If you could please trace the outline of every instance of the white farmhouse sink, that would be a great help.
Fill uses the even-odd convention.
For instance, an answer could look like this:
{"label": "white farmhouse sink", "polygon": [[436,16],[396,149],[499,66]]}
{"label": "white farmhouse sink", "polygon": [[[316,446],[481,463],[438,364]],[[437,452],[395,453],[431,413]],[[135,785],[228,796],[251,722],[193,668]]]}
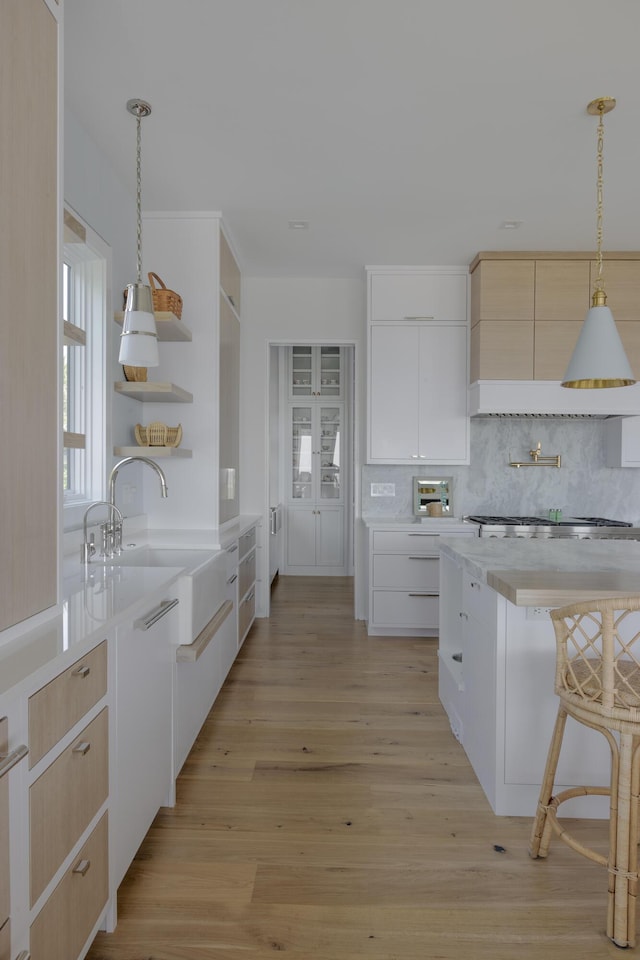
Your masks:
{"label": "white farmhouse sink", "polygon": [[184,568],[179,581],[180,607],[180,636],[175,638],[176,643],[189,644],[196,638],[226,600],[227,596],[226,552],[202,549],[168,548],[144,546],[125,550],[120,556],[105,561],[105,565],[147,567]]}

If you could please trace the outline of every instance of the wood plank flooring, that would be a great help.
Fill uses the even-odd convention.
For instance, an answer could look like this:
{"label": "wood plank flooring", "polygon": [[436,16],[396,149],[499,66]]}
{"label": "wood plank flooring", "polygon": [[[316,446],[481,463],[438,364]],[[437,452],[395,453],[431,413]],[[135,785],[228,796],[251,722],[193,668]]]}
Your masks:
{"label": "wood plank flooring", "polygon": [[[526,855],[531,819],[494,817],[460,745],[455,741],[438,699],[436,640],[367,637],[364,625],[354,621],[350,578],[281,578],[274,587],[271,618],[255,623],[177,782],[177,807],[161,810],[119,890],[116,933],[97,935],[88,960],[264,960],[282,952],[292,960],[583,960],[620,956],[605,934],[607,872],[556,842],[547,861],[533,861]],[[575,831],[604,850],[606,823],[582,820]]]}

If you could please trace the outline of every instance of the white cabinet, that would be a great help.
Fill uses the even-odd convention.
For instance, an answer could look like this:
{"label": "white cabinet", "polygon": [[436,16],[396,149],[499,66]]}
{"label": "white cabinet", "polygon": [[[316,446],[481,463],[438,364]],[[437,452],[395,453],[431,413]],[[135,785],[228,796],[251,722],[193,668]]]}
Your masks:
{"label": "white cabinet", "polygon": [[439,633],[439,536],[471,536],[474,532],[460,524],[448,526],[448,520],[441,525],[440,530],[426,530],[420,524],[404,525],[392,530],[389,524],[371,525],[369,536],[369,604],[368,635],[435,636]]}
{"label": "white cabinet", "polygon": [[607,467],[633,467],[640,468],[640,417],[614,417],[606,420],[604,424],[604,440],[605,462]]}
{"label": "white cabinet", "polygon": [[307,568],[303,571],[308,574],[339,575],[344,572],[344,507],[320,504],[316,506],[292,506],[288,509],[286,518],[287,532],[286,546],[287,550],[287,567]]}
{"label": "white cabinet", "polygon": [[[527,608],[513,605],[446,553],[441,559],[441,624],[439,646],[439,696],[449,718],[454,735],[460,740],[495,814],[527,817],[535,810],[558,703],[554,688],[556,642],[550,617],[532,617]],[[610,762],[608,744],[598,733],[581,724],[568,724],[557,774],[556,790],[587,783],[607,785]],[[607,804],[591,797],[572,800],[569,816],[608,817]]]}
{"label": "white cabinet", "polygon": [[416,323],[390,323],[371,325],[369,332],[369,391],[368,462],[393,463],[422,466],[438,464],[465,464],[469,462],[469,423],[466,398],[468,326],[464,324]]}
{"label": "white cabinet", "polygon": [[397,267],[393,272],[374,272],[375,268],[370,268],[370,318],[371,322],[413,320],[418,319],[448,321],[465,319],[467,308],[467,270],[459,268],[449,273],[433,268],[406,270],[399,272]]}
{"label": "white cabinet", "polygon": [[342,349],[336,345],[294,345],[289,352],[289,398],[294,399],[306,397],[322,397],[336,399],[342,398],[343,378]]}
{"label": "white cabinet", "polygon": [[343,421],[344,409],[342,404],[331,405],[310,403],[309,405],[291,405],[289,409],[290,425],[290,483],[288,497],[291,502],[303,500],[317,503],[328,500],[343,501],[343,481],[344,440]]}
{"label": "white cabinet", "polygon": [[242,645],[255,619],[255,595],[257,544],[257,526],[253,525],[250,529],[241,534],[238,541],[238,648]]}
{"label": "white cabinet", "polygon": [[179,632],[178,610],[174,600],[152,599],[152,607],[132,623],[118,627],[116,633],[116,717],[115,792],[112,805],[112,868],[111,881],[114,891],[120,883],[159,808],[171,800],[173,781],[172,679],[176,645]]}
{"label": "white cabinet", "polygon": [[467,275],[465,268],[426,268],[369,268],[368,309],[368,405],[367,462],[424,465],[469,463],[469,421],[467,413],[468,353]]}

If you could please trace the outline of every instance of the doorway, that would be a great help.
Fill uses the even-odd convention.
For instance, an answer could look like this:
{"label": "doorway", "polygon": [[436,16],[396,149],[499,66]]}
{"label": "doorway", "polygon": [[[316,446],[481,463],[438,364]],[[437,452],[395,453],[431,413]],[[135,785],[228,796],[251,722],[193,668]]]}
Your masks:
{"label": "doorway", "polygon": [[271,511],[271,527],[269,537],[269,575],[272,583],[278,573],[296,576],[354,576],[354,410],[355,404],[354,345],[313,341],[270,345],[269,412],[269,503]]}

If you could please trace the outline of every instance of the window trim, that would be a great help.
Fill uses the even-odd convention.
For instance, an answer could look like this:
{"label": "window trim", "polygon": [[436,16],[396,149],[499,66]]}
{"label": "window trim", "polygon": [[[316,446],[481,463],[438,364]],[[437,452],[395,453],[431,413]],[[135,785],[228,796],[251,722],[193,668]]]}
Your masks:
{"label": "window trim", "polygon": [[[76,528],[82,523],[85,510],[90,503],[104,497],[109,414],[107,399],[107,323],[112,313],[111,299],[112,252],[109,245],[69,207],[65,206],[63,261],[70,264],[75,275],[72,294],[80,308],[80,316],[85,318],[82,326],[66,321],[63,325],[63,342],[72,350],[86,350],[86,364],[78,389],[84,394],[80,422],[72,425],[77,432],[64,432],[61,458],[68,452],[82,463],[83,482],[79,492],[63,492],[63,523],[65,531]],[[60,363],[62,371],[62,346],[60,352]],[[61,484],[63,474],[61,465]]]}

